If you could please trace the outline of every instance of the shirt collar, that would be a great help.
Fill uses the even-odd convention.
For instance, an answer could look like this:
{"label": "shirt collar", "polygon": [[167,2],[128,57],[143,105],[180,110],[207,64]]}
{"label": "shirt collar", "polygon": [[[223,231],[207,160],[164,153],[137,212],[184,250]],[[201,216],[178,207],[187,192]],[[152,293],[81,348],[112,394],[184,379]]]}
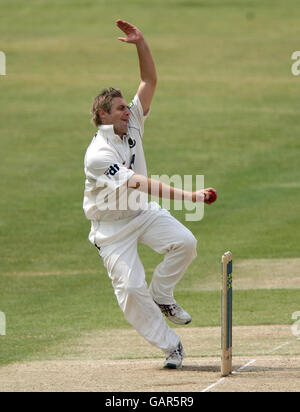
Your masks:
{"label": "shirt collar", "polygon": [[[100,125],[99,128],[99,133],[106,138],[115,143],[121,143],[122,141],[122,140],[119,135],[115,134],[113,125]],[[123,138],[124,138],[128,135],[124,135]]]}

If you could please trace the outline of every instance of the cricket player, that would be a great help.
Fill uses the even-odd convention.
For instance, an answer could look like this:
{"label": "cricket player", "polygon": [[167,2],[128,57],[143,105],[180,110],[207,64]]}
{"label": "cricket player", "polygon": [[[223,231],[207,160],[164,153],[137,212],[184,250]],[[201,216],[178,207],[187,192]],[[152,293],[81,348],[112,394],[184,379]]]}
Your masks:
{"label": "cricket player", "polygon": [[[121,91],[111,87],[103,90],[94,100],[91,111],[92,119],[98,130],[86,152],[84,163],[86,179],[83,206],[86,217],[91,221],[91,229],[89,239],[97,248],[111,280],[118,303],[127,321],[149,342],[164,352],[166,359],[164,366],[168,368],[181,368],[184,351],[179,337],[166,321],[165,317],[176,324],[188,324],[192,318],[174,299],[174,287],[183,276],[191,262],[196,256],[196,239],[189,230],[155,202],[148,203],[148,194],[171,199],[210,203],[215,201],[217,194],[213,188],[190,192],[174,188],[147,177],[147,170],[142,142],[145,118],[148,116],[157,81],[155,66],[150,50],[140,30],[126,21],[118,20],[116,24],[126,37],[119,37],[120,41],[136,46],[140,70],[140,83],[136,94],[129,105],[125,101]],[[149,289],[145,280],[145,272],[137,250],[138,242],[147,245],[155,251],[164,255],[164,259],[155,269]]]}

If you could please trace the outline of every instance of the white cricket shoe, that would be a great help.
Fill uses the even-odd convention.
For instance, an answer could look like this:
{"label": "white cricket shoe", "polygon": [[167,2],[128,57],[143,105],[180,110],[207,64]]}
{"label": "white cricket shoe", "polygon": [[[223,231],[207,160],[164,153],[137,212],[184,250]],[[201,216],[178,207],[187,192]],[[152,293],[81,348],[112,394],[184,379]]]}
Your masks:
{"label": "white cricket shoe", "polygon": [[182,366],[182,361],[185,355],[185,353],[182,345],[180,341],[176,349],[167,356],[166,359],[164,366],[164,368],[173,369],[180,369]]}
{"label": "white cricket shoe", "polygon": [[169,305],[163,304],[159,304],[155,302],[159,307],[161,311],[167,318],[168,319],[174,323],[179,324],[186,324],[190,323],[192,319],[190,315],[180,307],[177,303]]}

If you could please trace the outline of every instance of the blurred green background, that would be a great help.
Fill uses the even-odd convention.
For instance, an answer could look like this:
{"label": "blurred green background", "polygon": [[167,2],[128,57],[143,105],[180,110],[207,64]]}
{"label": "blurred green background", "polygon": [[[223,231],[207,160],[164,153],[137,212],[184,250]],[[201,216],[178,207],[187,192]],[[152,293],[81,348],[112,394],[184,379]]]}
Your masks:
{"label": "blurred green background", "polygon": [[[159,81],[150,116],[145,126],[144,145],[149,175],[205,175],[205,187],[214,186],[220,194],[217,203],[205,209],[205,218],[198,222],[184,222],[184,212],[174,211],[174,215],[191,229],[198,240],[198,255],[177,290],[178,301],[194,314],[195,326],[219,325],[219,290],[202,292],[200,279],[219,279],[221,254],[229,248],[236,260],[267,258],[298,258],[300,242],[299,93],[300,78],[291,74],[291,54],[299,48],[299,1],[295,0],[197,0],[151,0],[97,0],[0,0],[0,49],[6,53],[8,76],[0,76],[0,145],[1,149],[0,244],[1,248],[0,279],[0,310],[7,315],[7,336],[0,338],[0,362],[26,358],[55,342],[72,337],[84,330],[128,326],[116,304],[112,289],[101,261],[88,241],[89,224],[82,211],[84,181],[83,164],[84,153],[95,132],[88,113],[94,96],[103,88],[109,86],[120,87],[129,102],[139,85],[139,70],[135,47],[118,41],[119,32],[114,21],[119,18],[130,21],[142,30],[151,48],[156,63]],[[299,309],[299,289],[236,291],[235,323],[242,324],[288,323],[292,312]],[[149,279],[161,256],[141,246],[140,253]]]}

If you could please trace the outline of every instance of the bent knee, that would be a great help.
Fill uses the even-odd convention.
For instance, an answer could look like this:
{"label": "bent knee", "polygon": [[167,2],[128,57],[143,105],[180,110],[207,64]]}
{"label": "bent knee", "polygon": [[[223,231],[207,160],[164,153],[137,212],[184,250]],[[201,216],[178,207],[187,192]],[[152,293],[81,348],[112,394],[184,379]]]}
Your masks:
{"label": "bent knee", "polygon": [[124,285],[123,290],[123,294],[128,297],[130,298],[141,297],[145,297],[149,294],[148,293],[147,289],[144,284],[142,285],[135,285],[131,283],[128,283]]}
{"label": "bent knee", "polygon": [[124,284],[115,289],[115,294],[117,298],[119,305],[123,312],[130,312],[131,308],[134,308],[139,302],[144,301],[144,299],[150,294],[144,286],[140,286],[140,287],[127,283],[129,284]]}
{"label": "bent knee", "polygon": [[188,231],[184,234],[183,241],[183,246],[185,250],[185,253],[193,259],[194,258],[197,256],[197,240],[193,234],[189,231]]}

